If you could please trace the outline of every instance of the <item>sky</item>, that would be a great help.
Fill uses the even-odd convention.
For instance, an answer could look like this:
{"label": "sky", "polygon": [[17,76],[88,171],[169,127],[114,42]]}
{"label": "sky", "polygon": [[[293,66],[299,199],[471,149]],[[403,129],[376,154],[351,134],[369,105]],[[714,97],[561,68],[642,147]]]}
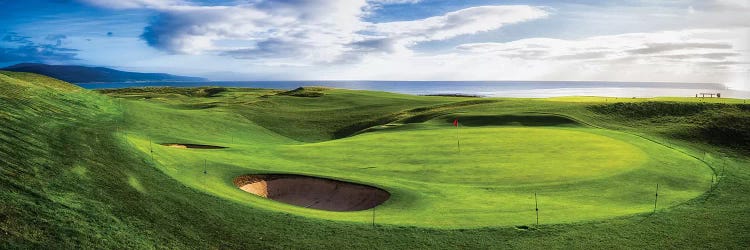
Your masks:
{"label": "sky", "polygon": [[0,16],[0,67],[26,62],[99,66],[131,71],[158,72],[207,77],[212,80],[475,80],[677,82],[722,83],[733,89],[750,90],[750,0],[663,0],[575,1],[405,0],[228,0],[211,1],[189,0],[0,0],[3,12]]}

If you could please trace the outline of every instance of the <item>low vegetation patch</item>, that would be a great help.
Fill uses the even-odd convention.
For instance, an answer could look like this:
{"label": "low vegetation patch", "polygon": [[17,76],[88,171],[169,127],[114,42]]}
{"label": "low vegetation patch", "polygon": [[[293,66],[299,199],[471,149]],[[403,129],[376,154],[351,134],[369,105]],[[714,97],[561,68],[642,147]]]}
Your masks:
{"label": "low vegetation patch", "polygon": [[676,102],[618,102],[618,103],[595,105],[589,107],[589,109],[600,114],[612,115],[630,118],[640,118],[638,119],[668,116],[688,116],[698,114],[708,110],[715,110],[727,107],[733,107],[746,108],[745,105],[729,105],[718,103],[698,103]]}
{"label": "low vegetation patch", "polygon": [[323,91],[327,89],[326,88],[318,87],[299,87],[299,88],[292,90],[279,93],[277,95],[287,96],[302,97],[320,97],[325,95]]}
{"label": "low vegetation patch", "polygon": [[[458,117],[461,125],[468,126],[546,126],[580,126],[579,123],[566,117],[554,115],[530,114],[510,114],[506,115],[476,115],[462,116]],[[446,117],[444,122],[448,123],[452,122],[455,117]]]}
{"label": "low vegetation patch", "polygon": [[707,142],[712,144],[743,151],[750,151],[750,104],[696,103],[660,102],[636,102],[634,103],[622,103],[604,104],[589,106],[588,109],[596,113],[625,121],[629,121],[632,125],[645,126],[661,125],[664,129],[662,133],[677,138],[694,141]]}
{"label": "low vegetation patch", "polygon": [[141,88],[133,88],[111,89],[101,89],[96,91],[104,94],[124,96],[133,95],[152,98],[157,97],[168,97],[175,94],[190,97],[215,97],[222,93],[227,91],[229,89],[222,87],[209,87],[187,88],[163,87],[143,87]]}

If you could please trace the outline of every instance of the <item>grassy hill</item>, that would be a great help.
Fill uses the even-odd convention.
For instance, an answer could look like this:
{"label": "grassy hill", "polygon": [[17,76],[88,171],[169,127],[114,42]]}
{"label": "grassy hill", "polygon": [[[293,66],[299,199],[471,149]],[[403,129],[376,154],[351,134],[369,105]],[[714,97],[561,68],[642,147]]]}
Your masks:
{"label": "grassy hill", "polygon": [[[162,88],[111,90],[96,93],[40,75],[0,71],[0,189],[0,248],[397,248],[744,248],[750,241],[750,196],[750,162],[746,149],[745,123],[738,123],[750,116],[746,104],[689,104],[693,99],[646,100],[603,100],[595,98],[540,99],[490,99],[413,96],[376,92],[322,89],[307,90],[321,94],[292,95],[266,89]],[[301,153],[302,148],[316,148],[317,152],[357,150],[357,142],[384,142],[393,133],[414,133],[415,138],[427,137],[424,133],[446,134],[434,128],[448,123],[455,115],[466,122],[466,130],[507,129],[534,131],[540,126],[556,126],[573,134],[582,129],[618,130],[629,141],[640,141],[664,151],[685,153],[693,161],[709,163],[719,181],[714,185],[704,185],[707,192],[654,213],[641,213],[566,223],[485,226],[478,228],[442,228],[394,223],[378,223],[374,228],[367,219],[327,218],[281,206],[279,212],[238,191],[225,196],[209,191],[227,189],[232,177],[248,171],[232,167],[239,161],[276,161],[280,166],[294,162],[347,162],[330,153],[317,160]],[[156,142],[176,141],[230,146],[225,153],[245,155],[224,160],[210,157],[218,152],[199,152],[162,148]],[[282,145],[288,157],[279,160],[267,157],[280,154],[269,145]],[[210,158],[209,179],[200,172],[201,163]],[[426,210],[439,220],[441,213]],[[741,143],[725,143],[728,137]]]}
{"label": "grassy hill", "polygon": [[142,73],[121,71],[102,67],[91,67],[71,65],[52,65],[33,63],[21,63],[0,69],[9,71],[34,73],[44,75],[69,82],[76,83],[103,82],[119,82],[142,81],[207,81],[204,78],[180,76],[162,73]]}

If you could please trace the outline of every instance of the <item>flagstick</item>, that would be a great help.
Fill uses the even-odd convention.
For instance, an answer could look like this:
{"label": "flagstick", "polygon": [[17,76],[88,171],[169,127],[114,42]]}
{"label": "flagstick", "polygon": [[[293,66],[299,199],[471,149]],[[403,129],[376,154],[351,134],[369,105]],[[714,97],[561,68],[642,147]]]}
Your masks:
{"label": "flagstick", "polygon": [[[457,145],[458,151],[460,154],[460,139],[458,135],[458,131],[457,132]],[[458,130],[458,128],[456,129]]]}
{"label": "flagstick", "polygon": [[535,191],[534,195],[535,201],[536,220],[536,225],[539,225],[539,212],[538,205],[537,194]]}
{"label": "flagstick", "polygon": [[657,184],[656,187],[655,199],[654,206],[654,213],[656,212],[657,206],[658,196],[659,184]]}
{"label": "flagstick", "polygon": [[459,154],[460,152],[460,141],[459,130],[459,126],[457,122],[456,125],[457,133],[456,131],[457,139],[457,147]]}
{"label": "flagstick", "polygon": [[149,138],[149,145],[151,158],[152,162],[154,161],[153,152],[154,152],[153,150],[152,141],[150,137]]}

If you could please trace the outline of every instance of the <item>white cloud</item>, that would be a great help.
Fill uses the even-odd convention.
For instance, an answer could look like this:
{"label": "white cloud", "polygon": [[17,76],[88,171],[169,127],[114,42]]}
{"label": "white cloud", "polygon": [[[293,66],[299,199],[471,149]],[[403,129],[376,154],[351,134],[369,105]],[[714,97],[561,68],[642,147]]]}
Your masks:
{"label": "white cloud", "polygon": [[[363,0],[317,0],[306,1],[262,2],[250,5],[228,6],[173,6],[160,10],[161,14],[146,30],[142,37],[152,46],[172,53],[185,54],[196,54],[211,52],[240,58],[251,59],[264,58],[275,59],[293,57],[297,60],[305,59],[323,61],[332,61],[345,51],[345,46],[352,41],[356,31],[362,28],[360,18],[363,8],[367,3]],[[226,46],[221,43],[233,45]]]}
{"label": "white cloud", "polygon": [[491,54],[501,57],[518,58],[532,60],[602,60],[606,61],[617,60],[638,61],[642,63],[668,63],[672,62],[711,63],[725,63],[730,64],[741,58],[742,54],[747,52],[738,49],[742,41],[732,39],[729,32],[722,30],[686,30],[649,33],[634,33],[605,36],[599,36],[576,40],[549,39],[545,38],[522,39],[506,43],[484,43],[464,44],[457,47],[458,50],[473,53]]}
{"label": "white cloud", "polygon": [[709,0],[707,1],[700,1],[690,6],[687,11],[689,18],[681,20],[686,26],[707,28],[721,28],[744,27],[750,27],[750,4],[750,0]]}
{"label": "white cloud", "polygon": [[343,78],[359,75],[362,79],[425,80],[535,80],[652,81],[695,82],[713,82],[724,83],[733,88],[749,89],[750,54],[746,38],[735,36],[750,29],[703,29],[597,36],[574,40],[539,38],[524,39],[503,43],[475,43],[459,45],[453,52],[431,55],[417,55],[405,57],[391,57],[385,56],[369,58],[355,69],[348,72]]}
{"label": "white cloud", "polygon": [[732,9],[738,9],[736,8],[745,9],[750,9],[750,1],[746,0],[716,0],[712,1],[707,1],[714,3],[714,4],[725,8]]}
{"label": "white cloud", "polygon": [[297,0],[293,1],[262,1],[252,4],[233,6],[209,6],[175,5],[158,8],[159,17],[147,27],[142,37],[153,47],[172,53],[187,54],[213,53],[241,59],[254,59],[263,60],[267,63],[276,63],[280,60],[288,60],[297,63],[328,63],[353,62],[370,53],[412,53],[408,48],[418,42],[447,39],[458,36],[497,29],[505,25],[546,17],[548,12],[536,7],[526,6],[483,6],[464,9],[434,17],[411,21],[376,23],[365,22],[362,18],[369,6],[366,0]]}
{"label": "white cloud", "polygon": [[418,20],[380,23],[372,24],[372,31],[376,34],[389,39],[398,41],[397,43],[408,45],[418,42],[438,40],[442,40],[462,35],[473,34],[486,31],[495,30],[509,24],[513,24],[547,17],[549,13],[540,8],[522,5],[514,6],[482,6],[463,9],[438,16]]}

